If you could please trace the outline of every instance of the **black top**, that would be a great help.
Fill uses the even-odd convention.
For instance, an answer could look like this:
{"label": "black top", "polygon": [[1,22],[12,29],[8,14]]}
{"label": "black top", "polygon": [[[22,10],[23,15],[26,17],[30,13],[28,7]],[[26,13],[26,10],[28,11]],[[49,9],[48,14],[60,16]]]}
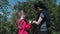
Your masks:
{"label": "black top", "polygon": [[48,27],[47,23],[49,20],[49,14],[47,10],[42,10],[38,12],[38,15],[36,19],[37,22],[40,16],[43,20],[41,22],[39,28],[40,26],[40,31],[47,31],[47,25]]}

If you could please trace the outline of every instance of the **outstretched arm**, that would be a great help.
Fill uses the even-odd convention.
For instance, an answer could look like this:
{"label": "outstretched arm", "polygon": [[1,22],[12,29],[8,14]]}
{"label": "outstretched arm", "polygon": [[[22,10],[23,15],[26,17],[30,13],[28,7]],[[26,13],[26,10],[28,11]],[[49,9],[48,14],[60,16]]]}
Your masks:
{"label": "outstretched arm", "polygon": [[32,22],[38,25],[41,23],[42,19],[43,18],[39,17],[38,21],[34,21]]}
{"label": "outstretched arm", "polygon": [[34,21],[32,22],[38,25],[40,24],[44,17],[43,13],[40,13],[40,15],[38,21]]}

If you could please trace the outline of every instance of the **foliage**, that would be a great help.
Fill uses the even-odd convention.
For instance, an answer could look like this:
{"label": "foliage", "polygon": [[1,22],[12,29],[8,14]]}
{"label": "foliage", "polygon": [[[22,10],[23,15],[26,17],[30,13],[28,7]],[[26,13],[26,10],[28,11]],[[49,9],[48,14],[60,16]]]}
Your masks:
{"label": "foliage", "polygon": [[[0,34],[17,34],[17,31],[16,20],[18,16],[17,15],[18,11],[20,11],[21,9],[25,9],[25,10],[27,13],[27,18],[26,16],[27,20],[31,19],[29,20],[35,20],[37,16],[37,12],[35,11],[33,5],[34,7],[34,3],[35,3],[40,0],[27,0],[27,2],[21,2],[17,1],[19,2],[15,5],[14,6],[13,10],[15,10],[16,11],[17,9],[17,12],[12,11],[14,12],[12,13],[11,17],[12,15],[11,19],[7,19],[9,18],[7,17],[9,14],[9,12],[4,10],[3,8],[4,6],[4,9],[6,4],[8,7],[9,4],[7,0],[1,0],[0,3],[1,1],[0,6],[1,8],[0,9],[3,14],[4,15],[0,14]],[[60,30],[60,5],[58,5],[56,4],[56,0],[48,0],[50,1],[46,0],[41,0],[45,5],[48,9],[50,13],[51,19],[51,25],[50,30],[52,33],[53,34],[58,34],[58,33]],[[33,27],[30,29],[29,32],[30,34],[34,34],[33,33],[33,29],[34,27],[33,26],[36,26],[34,25],[31,26]],[[35,28],[36,31],[34,31],[35,32],[38,32],[39,28],[38,30],[38,26],[36,30]],[[3,1],[3,2],[2,3],[2,1]],[[17,6],[17,4],[18,4],[18,5]],[[11,6],[11,5],[10,4],[10,6]],[[6,9],[7,9],[7,8],[6,7]]]}

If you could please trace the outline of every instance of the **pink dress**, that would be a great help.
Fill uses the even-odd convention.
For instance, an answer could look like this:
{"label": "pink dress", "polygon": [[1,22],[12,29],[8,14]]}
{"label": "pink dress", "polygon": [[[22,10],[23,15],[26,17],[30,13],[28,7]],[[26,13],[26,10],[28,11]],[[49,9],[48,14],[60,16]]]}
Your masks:
{"label": "pink dress", "polygon": [[27,32],[30,28],[31,26],[32,25],[28,23],[28,25],[25,19],[21,19],[19,23],[20,23],[20,28],[18,30],[18,34],[30,34]]}

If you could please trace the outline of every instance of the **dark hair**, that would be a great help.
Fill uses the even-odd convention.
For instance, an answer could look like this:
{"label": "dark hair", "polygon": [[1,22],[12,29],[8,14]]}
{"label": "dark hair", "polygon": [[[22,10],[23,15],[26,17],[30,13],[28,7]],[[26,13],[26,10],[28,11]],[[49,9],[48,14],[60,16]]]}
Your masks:
{"label": "dark hair", "polygon": [[41,7],[39,8],[48,10],[40,0],[38,3],[34,4],[34,8],[37,9],[37,7]]}

